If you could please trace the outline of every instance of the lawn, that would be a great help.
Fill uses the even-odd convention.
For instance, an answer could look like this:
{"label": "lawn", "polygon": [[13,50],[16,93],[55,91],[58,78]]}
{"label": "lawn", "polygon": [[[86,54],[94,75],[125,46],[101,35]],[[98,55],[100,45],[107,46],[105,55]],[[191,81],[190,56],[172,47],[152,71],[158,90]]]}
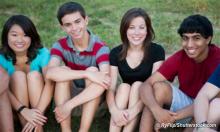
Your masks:
{"label": "lawn", "polygon": [[[208,17],[212,21],[214,28],[214,34],[213,43],[220,43],[220,16],[219,12],[220,2],[219,0],[75,0],[84,6],[90,21],[89,22],[89,28],[103,40],[107,43],[110,48],[120,44],[119,29],[120,21],[124,13],[129,9],[133,7],[140,7],[145,9],[151,17],[153,25],[156,35],[154,42],[161,44],[165,48],[167,55],[172,53],[180,48],[180,41],[177,31],[180,23],[183,19],[189,15],[199,13]],[[66,34],[62,31],[56,18],[56,13],[59,6],[68,0],[0,0],[0,30],[2,30],[3,25],[6,20],[12,15],[17,14],[23,14],[31,18],[35,24],[41,37],[43,43],[46,47],[50,48],[55,41]],[[92,126],[91,132],[104,132],[108,131],[108,125],[109,115],[106,109],[104,116],[95,119]],[[51,108],[47,113],[50,118],[49,123],[45,127],[45,132],[55,132],[60,130],[54,119]],[[73,130],[76,131],[79,126],[79,122],[80,118],[76,117],[77,118],[73,118]]]}

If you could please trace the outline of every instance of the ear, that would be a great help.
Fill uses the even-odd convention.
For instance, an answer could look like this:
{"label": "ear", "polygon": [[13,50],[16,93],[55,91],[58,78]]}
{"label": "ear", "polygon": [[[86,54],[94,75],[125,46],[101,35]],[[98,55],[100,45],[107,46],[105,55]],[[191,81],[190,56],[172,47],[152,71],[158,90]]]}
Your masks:
{"label": "ear", "polygon": [[212,36],[210,36],[206,39],[207,41],[207,45],[211,42],[212,38]]}
{"label": "ear", "polygon": [[66,28],[62,25],[60,23],[60,28],[64,31],[66,32]]}
{"label": "ear", "polygon": [[88,15],[87,17],[86,15],[85,18],[86,25],[88,25],[89,19]]}

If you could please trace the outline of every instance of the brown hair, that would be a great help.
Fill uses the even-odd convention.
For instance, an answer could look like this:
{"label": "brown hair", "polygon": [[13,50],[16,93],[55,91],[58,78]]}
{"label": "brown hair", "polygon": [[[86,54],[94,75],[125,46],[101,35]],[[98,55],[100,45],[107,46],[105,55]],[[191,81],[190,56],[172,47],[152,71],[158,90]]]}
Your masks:
{"label": "brown hair", "polygon": [[145,60],[146,58],[147,60],[149,47],[151,43],[151,42],[155,37],[154,31],[152,26],[151,24],[151,20],[148,14],[141,8],[133,8],[129,10],[124,14],[124,15],[121,21],[120,30],[120,34],[123,45],[122,43],[122,49],[119,55],[120,55],[120,58],[118,59],[122,60],[126,58],[128,49],[129,47],[129,41],[127,37],[127,31],[132,20],[137,17],[143,17],[143,18],[145,21],[147,29],[147,35],[144,41],[143,47],[144,51],[144,55],[143,59]]}

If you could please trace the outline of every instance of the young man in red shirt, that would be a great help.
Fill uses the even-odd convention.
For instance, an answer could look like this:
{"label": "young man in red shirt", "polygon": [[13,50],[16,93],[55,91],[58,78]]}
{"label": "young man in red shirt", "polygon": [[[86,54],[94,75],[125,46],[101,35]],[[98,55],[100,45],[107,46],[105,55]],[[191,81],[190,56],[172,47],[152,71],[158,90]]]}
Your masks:
{"label": "young man in red shirt", "polygon": [[[153,131],[155,121],[158,123],[189,123],[193,116],[193,101],[199,91],[204,84],[220,62],[220,48],[211,43],[213,35],[213,30],[211,22],[204,16],[200,15],[191,15],[183,20],[178,31],[181,38],[182,49],[178,51],[167,59],[162,65],[157,72],[156,72],[147,80],[143,84],[140,89],[140,94],[141,98],[145,105],[141,121],[140,131],[144,132],[148,131]],[[175,88],[171,83],[175,77],[178,77],[179,84],[179,88]],[[166,105],[171,108],[168,110],[162,107]]]}

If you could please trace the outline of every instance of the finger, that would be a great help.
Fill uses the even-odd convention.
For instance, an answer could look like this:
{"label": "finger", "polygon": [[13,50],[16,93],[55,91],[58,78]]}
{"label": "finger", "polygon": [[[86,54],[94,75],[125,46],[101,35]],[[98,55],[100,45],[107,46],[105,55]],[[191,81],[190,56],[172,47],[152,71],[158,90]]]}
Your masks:
{"label": "finger", "polygon": [[172,116],[176,116],[177,114],[177,113],[170,111],[169,112]]}
{"label": "finger", "polygon": [[42,113],[40,110],[36,109],[34,109],[34,113],[35,112],[39,114],[43,114]]}
{"label": "finger", "polygon": [[124,113],[123,111],[123,116],[127,121],[129,118],[129,114],[126,110]]}
{"label": "finger", "polygon": [[29,125],[37,126],[37,125],[34,121],[33,119],[30,123],[32,123]]}
{"label": "finger", "polygon": [[47,119],[48,118],[40,114],[35,115],[41,120],[43,121],[41,122],[46,122]]}
{"label": "finger", "polygon": [[39,125],[44,125],[44,123],[37,119],[36,119],[33,121]]}
{"label": "finger", "polygon": [[23,129],[22,128],[22,132],[29,132],[31,130],[32,126],[32,124],[31,123],[27,123]]}

